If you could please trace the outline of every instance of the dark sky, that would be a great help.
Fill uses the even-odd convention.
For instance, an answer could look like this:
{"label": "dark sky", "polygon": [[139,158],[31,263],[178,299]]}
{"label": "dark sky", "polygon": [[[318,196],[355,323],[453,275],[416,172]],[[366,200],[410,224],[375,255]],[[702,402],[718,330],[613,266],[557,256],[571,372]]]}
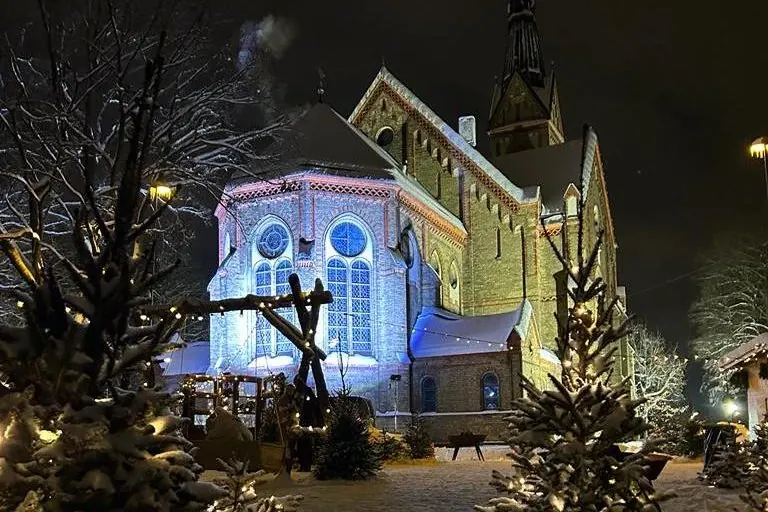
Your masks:
{"label": "dark sky", "polygon": [[[684,350],[691,335],[686,314],[696,292],[688,274],[695,269],[695,257],[717,231],[731,227],[766,204],[762,167],[749,159],[745,147],[753,137],[768,133],[768,60],[764,40],[768,3],[758,0],[742,0],[735,9],[726,3],[594,0],[540,0],[537,12],[546,61],[555,61],[568,138],[580,137],[583,122],[593,125],[599,134],[619,249],[619,279],[628,288],[629,308]],[[286,84],[290,103],[311,102],[317,83],[316,66],[323,65],[327,74],[327,102],[347,116],[386,59],[387,68],[451,125],[459,115],[475,114],[483,127],[488,113],[490,87],[504,60],[506,0],[477,2],[449,0],[325,1],[290,0],[250,1],[222,0],[212,5],[231,22],[233,39],[241,22],[257,21],[270,14],[290,19],[295,25],[296,37],[277,67],[278,77]],[[1,0],[6,15],[16,2]],[[751,216],[751,222],[765,222],[765,214]]]}

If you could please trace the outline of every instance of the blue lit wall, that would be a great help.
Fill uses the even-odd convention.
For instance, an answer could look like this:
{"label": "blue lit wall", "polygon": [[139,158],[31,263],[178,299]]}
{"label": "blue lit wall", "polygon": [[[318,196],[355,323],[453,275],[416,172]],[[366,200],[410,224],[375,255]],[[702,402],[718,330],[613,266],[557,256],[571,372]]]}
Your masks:
{"label": "blue lit wall", "polygon": [[[354,393],[372,399],[378,411],[394,411],[394,392],[390,387],[390,374],[401,374],[397,410],[408,411],[408,385],[407,332],[416,315],[407,315],[406,285],[408,281],[411,309],[420,307],[425,300],[422,296],[420,260],[408,280],[408,267],[395,249],[404,226],[394,194],[356,194],[317,190],[299,186],[294,190],[237,202],[233,207],[238,223],[232,215],[223,216],[220,223],[219,248],[221,256],[227,254],[227,240],[237,249],[224,263],[210,282],[209,289],[212,300],[249,294],[273,295],[287,292],[286,279],[291,272],[298,273],[304,289],[311,289],[317,276],[338,299],[322,313],[318,329],[317,343],[329,355],[323,366],[330,391],[341,388],[340,360],[346,372],[344,380]],[[232,313],[212,316],[210,325],[211,371],[253,374],[261,376],[282,371],[292,377],[298,369],[299,357],[295,349],[256,313]],[[433,285],[427,299],[435,294]]]}

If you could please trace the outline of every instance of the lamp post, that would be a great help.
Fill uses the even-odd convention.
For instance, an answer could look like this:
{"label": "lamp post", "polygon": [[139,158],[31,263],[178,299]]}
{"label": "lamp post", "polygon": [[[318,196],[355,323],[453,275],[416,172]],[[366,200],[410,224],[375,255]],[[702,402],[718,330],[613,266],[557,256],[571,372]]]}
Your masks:
{"label": "lamp post", "polygon": [[759,158],[763,160],[764,169],[766,185],[766,196],[768,200],[768,157],[767,153],[768,149],[768,137],[763,136],[754,140],[750,146],[750,155],[754,158]]}
{"label": "lamp post", "polygon": [[[152,207],[153,211],[157,211],[157,200],[170,201],[174,193],[174,189],[163,182],[162,178],[155,178],[150,185],[149,190],[150,198],[152,201]],[[147,382],[147,386],[151,388],[155,387],[155,364],[157,361],[151,355],[147,361],[148,367]],[[152,258],[152,271],[153,277],[156,272],[156,251]],[[152,286],[150,290],[150,304],[154,304],[154,290]]]}
{"label": "lamp post", "polygon": [[401,375],[397,374],[390,375],[390,382],[391,380],[390,388],[393,382],[395,388],[394,395],[395,393],[394,408],[394,431],[397,432],[398,403],[399,401],[399,383],[401,380]]}

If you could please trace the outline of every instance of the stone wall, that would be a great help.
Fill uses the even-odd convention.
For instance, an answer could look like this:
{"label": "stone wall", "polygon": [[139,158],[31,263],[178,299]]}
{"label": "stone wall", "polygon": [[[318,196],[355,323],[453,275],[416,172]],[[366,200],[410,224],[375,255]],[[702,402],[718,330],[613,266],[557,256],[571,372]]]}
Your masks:
{"label": "stone wall", "polygon": [[[456,435],[467,431],[477,434],[487,435],[486,442],[504,442],[507,438],[507,430],[508,422],[503,420],[510,411],[489,411],[485,412],[456,414],[446,413],[427,413],[420,415],[421,419],[433,442],[437,445],[447,445],[449,441],[449,436]],[[376,427],[389,432],[394,432],[394,415],[376,415]],[[411,416],[407,413],[397,416],[397,432],[405,432],[410,424]],[[467,450],[474,452],[471,448],[463,448]]]}

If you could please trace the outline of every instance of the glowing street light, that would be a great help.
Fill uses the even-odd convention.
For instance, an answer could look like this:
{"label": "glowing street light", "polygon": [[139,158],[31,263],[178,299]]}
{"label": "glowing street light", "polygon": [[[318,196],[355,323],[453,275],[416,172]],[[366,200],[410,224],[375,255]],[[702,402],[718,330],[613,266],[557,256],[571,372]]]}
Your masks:
{"label": "glowing street light", "polygon": [[766,185],[766,196],[768,199],[768,137],[760,137],[754,140],[750,146],[750,155],[754,158],[759,158],[763,160]]}
{"label": "glowing street light", "polygon": [[171,199],[173,195],[173,189],[169,186],[157,183],[150,186],[150,196],[153,200],[158,198],[167,201]]}

